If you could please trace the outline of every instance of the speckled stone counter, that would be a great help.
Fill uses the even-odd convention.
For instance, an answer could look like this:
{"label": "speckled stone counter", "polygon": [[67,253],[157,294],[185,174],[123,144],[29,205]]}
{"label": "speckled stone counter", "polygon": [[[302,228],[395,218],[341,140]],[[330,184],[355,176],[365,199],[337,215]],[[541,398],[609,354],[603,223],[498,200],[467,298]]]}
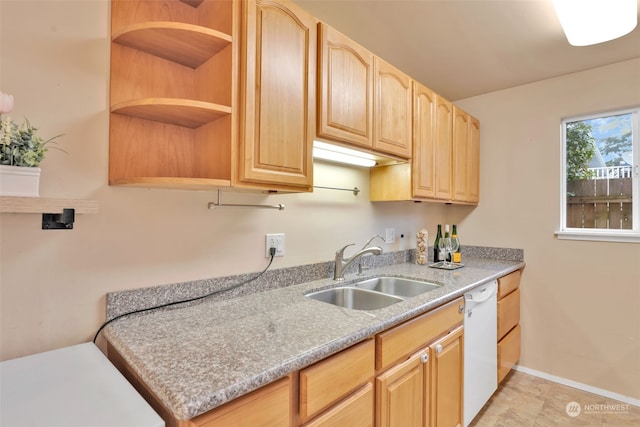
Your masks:
{"label": "speckled stone counter", "polygon": [[[500,260],[465,256],[465,267],[454,271],[439,270],[407,262],[369,269],[362,277],[350,272],[340,284],[328,278],[240,296],[224,300],[206,299],[190,306],[146,313],[123,318],[105,328],[105,337],[150,389],[178,419],[189,419],[359,342],[379,332],[458,297],[474,287],[524,267],[523,260]],[[379,310],[363,311],[342,308],[304,297],[307,292],[351,283],[362,279],[382,275],[414,278],[441,284],[440,288]]]}

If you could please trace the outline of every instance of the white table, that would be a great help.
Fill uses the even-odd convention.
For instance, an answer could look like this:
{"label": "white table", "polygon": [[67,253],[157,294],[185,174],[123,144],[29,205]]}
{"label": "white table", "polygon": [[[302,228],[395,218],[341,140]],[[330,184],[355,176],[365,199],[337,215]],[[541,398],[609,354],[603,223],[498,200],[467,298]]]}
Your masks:
{"label": "white table", "polygon": [[92,342],[69,347],[6,361],[0,363],[0,426],[5,427],[77,427],[164,427],[164,422]]}

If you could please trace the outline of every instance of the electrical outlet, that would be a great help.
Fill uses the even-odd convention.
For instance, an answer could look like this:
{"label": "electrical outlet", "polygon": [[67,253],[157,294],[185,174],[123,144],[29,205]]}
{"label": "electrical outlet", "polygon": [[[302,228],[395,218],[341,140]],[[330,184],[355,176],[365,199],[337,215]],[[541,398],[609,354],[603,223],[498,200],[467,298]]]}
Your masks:
{"label": "electrical outlet", "polygon": [[386,228],[385,231],[385,243],[390,244],[390,243],[394,243],[395,239],[395,228]]}
{"label": "electrical outlet", "polygon": [[285,252],[285,246],[284,248],[285,240],[285,236],[282,232],[278,234],[266,234],[266,238],[265,242],[266,242],[265,248],[266,252],[266,257],[269,258],[271,257],[270,252],[270,248],[274,247],[276,250],[275,256],[280,257],[284,256]]}

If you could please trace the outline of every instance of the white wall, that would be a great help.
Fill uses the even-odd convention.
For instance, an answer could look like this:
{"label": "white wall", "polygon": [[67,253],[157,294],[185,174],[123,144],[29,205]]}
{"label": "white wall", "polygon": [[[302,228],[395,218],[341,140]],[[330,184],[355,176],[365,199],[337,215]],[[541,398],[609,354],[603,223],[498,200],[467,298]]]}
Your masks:
{"label": "white wall", "polygon": [[560,124],[561,118],[640,105],[640,58],[629,61],[472,98],[456,103],[481,120],[481,203],[464,222],[468,243],[524,248],[526,264],[522,281],[522,315],[523,339],[521,364],[527,367],[640,399],[640,243],[581,242],[556,239],[554,235],[560,224]]}
{"label": "white wall", "polygon": [[41,230],[39,214],[1,214],[0,219],[0,359],[7,359],[90,340],[104,317],[104,297],[107,292],[261,270],[266,264],[264,241],[266,233],[286,233],[286,256],[273,261],[274,268],[331,260],[338,247],[351,242],[361,244],[387,227],[396,227],[397,243],[382,246],[390,251],[415,247],[415,232],[423,226],[435,231],[435,223],[444,219],[445,206],[409,203],[373,204],[368,201],[368,171],[360,169],[349,169],[323,164],[316,166],[316,184],[363,189],[357,197],[350,192],[319,190],[312,194],[263,196],[234,193],[222,195],[225,203],[285,203],[285,211],[226,208],[207,211],[207,202],[215,200],[216,193],[108,187],[108,146],[109,14],[108,1],[1,1],[1,44],[0,90],[15,95],[17,105],[11,116],[20,121],[26,116],[39,127],[42,136],[64,135],[59,144],[68,154],[51,150],[42,165],[41,196],[99,200],[98,215],[77,215],[74,231]]}

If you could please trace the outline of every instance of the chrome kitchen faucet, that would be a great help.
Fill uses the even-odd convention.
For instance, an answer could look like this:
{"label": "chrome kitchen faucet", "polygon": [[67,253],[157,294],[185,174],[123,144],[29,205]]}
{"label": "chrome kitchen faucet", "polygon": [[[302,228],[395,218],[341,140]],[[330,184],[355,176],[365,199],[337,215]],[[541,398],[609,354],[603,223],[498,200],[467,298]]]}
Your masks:
{"label": "chrome kitchen faucet", "polygon": [[382,236],[376,235],[367,242],[362,249],[355,254],[350,258],[344,260],[344,252],[346,248],[356,244],[354,243],[346,245],[336,252],[335,257],[334,275],[333,280],[340,281],[344,280],[344,274],[347,268],[355,261],[365,254],[370,254],[379,255],[383,252],[381,247],[376,246],[366,247],[375,239]]}

